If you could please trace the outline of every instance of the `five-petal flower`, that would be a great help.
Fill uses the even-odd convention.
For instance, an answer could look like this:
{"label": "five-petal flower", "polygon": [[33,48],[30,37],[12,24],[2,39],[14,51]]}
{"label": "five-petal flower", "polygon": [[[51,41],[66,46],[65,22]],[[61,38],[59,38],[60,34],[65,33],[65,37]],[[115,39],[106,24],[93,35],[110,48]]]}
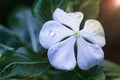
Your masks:
{"label": "five-petal flower", "polygon": [[[44,48],[48,49],[48,51],[47,55],[51,65],[58,69],[67,70],[71,70],[75,68],[76,64],[77,63],[80,69],[87,70],[103,61],[104,57],[104,54],[102,49],[100,48],[103,47],[105,45],[105,41],[104,32],[102,27],[98,20],[90,19],[86,21],[83,29],[81,31],[80,28],[80,24],[82,21],[84,15],[80,12],[71,13],[67,13],[62,10],[58,8],[57,8],[53,14],[53,20],[46,22],[43,26],[40,32],[39,36],[39,40],[41,44]],[[77,54],[75,57],[75,50],[74,52],[75,46],[76,44],[77,48]]]}

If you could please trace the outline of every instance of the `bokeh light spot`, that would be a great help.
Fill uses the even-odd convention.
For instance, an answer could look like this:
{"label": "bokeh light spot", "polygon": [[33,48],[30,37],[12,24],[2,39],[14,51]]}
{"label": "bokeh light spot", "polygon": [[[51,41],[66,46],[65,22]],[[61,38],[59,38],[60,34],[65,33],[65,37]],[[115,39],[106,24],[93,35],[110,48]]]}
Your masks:
{"label": "bokeh light spot", "polygon": [[116,6],[120,6],[120,0],[114,0],[115,2],[115,4]]}

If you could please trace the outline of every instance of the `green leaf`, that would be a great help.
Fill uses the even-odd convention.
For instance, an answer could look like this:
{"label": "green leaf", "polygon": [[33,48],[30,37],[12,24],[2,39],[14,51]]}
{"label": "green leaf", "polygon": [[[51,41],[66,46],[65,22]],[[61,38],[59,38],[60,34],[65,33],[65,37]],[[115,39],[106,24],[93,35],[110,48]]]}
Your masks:
{"label": "green leaf", "polygon": [[[56,8],[60,8],[64,10],[69,11],[71,10],[71,1],[69,0],[35,0],[35,2],[33,6],[33,9],[32,10],[35,17],[40,27],[41,28],[44,22],[45,23],[47,21],[51,20],[52,19],[52,15],[54,11]],[[45,48],[43,51],[42,49],[44,48],[41,48],[41,53],[45,53],[46,52]]]}
{"label": "green leaf", "polygon": [[104,71],[106,75],[107,79],[108,80],[120,80],[120,66],[116,64],[106,60],[106,62],[105,60],[103,64],[101,64]]}
{"label": "green leaf", "polygon": [[56,8],[60,8],[66,11],[66,10],[69,11],[70,11],[70,7],[69,9],[70,5],[70,0],[36,0],[36,2],[34,4],[33,9],[33,13],[35,17],[38,21],[41,26],[43,23],[52,19],[52,15],[54,11]]}
{"label": "green leaf", "polygon": [[12,63],[8,65],[3,69],[1,73],[0,73],[2,78],[0,78],[0,79],[11,78],[9,77],[13,78],[11,77],[15,78],[19,78],[30,77],[28,78],[32,77],[30,78],[35,77],[40,77],[40,75],[41,75],[47,71],[49,67],[48,68],[48,63],[42,62],[16,62]]}
{"label": "green leaf", "polygon": [[96,67],[95,67],[91,69],[86,71],[81,70],[78,68],[76,68],[76,69],[72,71],[67,71],[69,72],[65,71],[57,71],[49,70],[48,73],[48,78],[44,80],[105,80],[105,76],[103,72],[100,68]]}
{"label": "green leaf", "polygon": [[84,17],[83,21],[81,25],[81,28],[83,28],[83,26],[86,20],[89,19],[96,19],[98,16],[99,12],[100,0],[77,0],[75,1],[77,2],[73,1],[74,5],[73,3],[74,7],[74,11],[80,11],[84,13]]}
{"label": "green leaf", "polygon": [[11,50],[10,51],[15,49],[13,48],[8,46],[1,43],[0,44],[0,57],[1,57],[3,53],[7,50]]}
{"label": "green leaf", "polygon": [[48,70],[50,66],[48,62],[48,60],[46,60],[46,58],[39,57],[41,56],[31,51],[24,48],[20,48],[15,51],[6,51],[2,56],[0,59],[0,80],[2,79],[13,78],[23,78],[27,77],[30,78],[35,77],[39,77]]}
{"label": "green leaf", "polygon": [[[0,60],[0,80],[5,79],[5,80],[9,78],[26,78],[38,77],[44,73],[48,70],[49,66],[48,59],[47,61],[45,57],[44,59],[42,54],[40,55],[34,52],[37,52],[36,48],[38,48],[41,46],[36,44],[40,44],[38,42],[39,29],[40,30],[34,18],[31,13],[30,9],[25,7],[20,7],[13,10],[8,19],[8,23],[10,26],[10,30],[5,28],[6,27],[0,26]],[[31,46],[32,45],[33,49],[33,50],[27,47],[27,46]],[[46,50],[41,51],[44,52],[46,52]],[[22,47],[24,48],[19,48]],[[31,42],[32,44],[30,44]],[[42,57],[40,57],[41,55]]]}
{"label": "green leaf", "polygon": [[24,46],[24,45],[20,39],[17,37],[19,36],[17,36],[10,30],[1,25],[0,26],[0,46],[2,50],[5,49],[9,50],[18,48],[19,47]]}
{"label": "green leaf", "polygon": [[84,13],[85,17],[85,19],[96,19],[98,15],[99,12],[100,0],[78,0],[79,2],[79,10]]}
{"label": "green leaf", "polygon": [[25,44],[31,48],[36,52],[38,51],[39,48],[40,50],[40,45],[38,39],[39,41],[38,37],[39,39],[39,33],[40,29],[38,25],[37,24],[37,23],[32,14],[30,9],[26,7],[20,6],[22,7],[18,7],[16,8],[12,11],[11,12],[8,18],[8,24],[12,30],[13,30],[15,34],[19,36],[20,40],[21,38],[22,40]]}

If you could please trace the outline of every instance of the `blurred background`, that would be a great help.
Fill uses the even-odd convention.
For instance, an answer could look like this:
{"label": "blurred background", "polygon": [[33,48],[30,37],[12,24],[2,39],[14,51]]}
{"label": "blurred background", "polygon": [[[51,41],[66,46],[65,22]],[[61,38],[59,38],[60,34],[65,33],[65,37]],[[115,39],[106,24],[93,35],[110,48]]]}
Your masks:
{"label": "blurred background", "polygon": [[102,24],[103,25],[106,37],[106,41],[107,43],[105,47],[104,48],[105,54],[105,58],[110,60],[114,62],[119,64],[120,66],[120,0],[101,0],[100,8],[100,12],[98,18]]}
{"label": "blurred background", "polygon": [[[101,0],[100,7],[100,11],[98,16],[98,20],[102,23],[105,33],[106,37],[106,42],[107,42],[105,47],[104,48],[105,55],[105,59],[107,59],[120,65],[120,0]],[[5,25],[7,28],[8,26],[6,20],[8,16],[12,9],[13,9],[17,6],[19,6],[23,5],[31,7],[33,4],[34,0],[0,0],[0,24]]]}

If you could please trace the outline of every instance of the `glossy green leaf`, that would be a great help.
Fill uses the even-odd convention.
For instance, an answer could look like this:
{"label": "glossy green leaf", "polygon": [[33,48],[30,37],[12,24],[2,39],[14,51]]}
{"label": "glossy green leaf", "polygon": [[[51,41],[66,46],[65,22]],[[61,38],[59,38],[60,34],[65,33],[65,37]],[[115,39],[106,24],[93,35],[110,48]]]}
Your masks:
{"label": "glossy green leaf", "polygon": [[66,11],[66,10],[69,11],[70,11],[70,0],[36,0],[36,2],[34,4],[33,9],[33,13],[35,17],[38,21],[38,22],[41,26],[43,23],[52,19],[52,15],[54,11],[56,8],[60,8]]}
{"label": "glossy green leaf", "polygon": [[5,26],[0,25],[0,47],[5,49],[9,49],[7,50],[15,48],[13,49],[15,49],[19,47],[24,46],[24,45],[20,39],[18,38],[19,37],[15,35],[11,30],[4,27]]}
{"label": "glossy green leaf", "polygon": [[118,65],[109,61],[105,60],[107,61],[104,61],[103,65],[102,63],[102,67],[106,75],[107,79],[108,80],[120,80],[120,65]]}
{"label": "glossy green leaf", "polygon": [[11,78],[19,78],[30,77],[28,78],[32,77],[30,78],[35,77],[40,77],[40,75],[41,75],[47,71],[48,69],[48,63],[40,62],[36,63],[38,62],[15,62],[13,63],[12,63],[6,66],[0,74],[1,74],[1,78],[0,79]]}
{"label": "glossy green leaf", "polygon": [[24,78],[20,79],[22,78],[18,79],[15,78],[11,79],[6,79],[9,80],[43,80],[43,79],[36,77],[38,78]]}
{"label": "glossy green leaf", "polygon": [[86,71],[83,71],[78,68],[74,69],[76,70],[70,71],[53,71],[51,70],[52,71],[48,71],[48,78],[44,80],[105,80],[105,76],[103,72],[100,68],[96,67],[95,67],[91,69]]}
{"label": "glossy green leaf", "polygon": [[8,46],[1,43],[0,44],[0,59],[1,57],[6,50],[10,50],[10,51],[15,49],[13,48]]}
{"label": "glossy green leaf", "polygon": [[100,0],[80,0],[80,11],[84,13],[86,19],[92,19],[90,18],[94,19],[92,18],[96,19],[98,15],[99,12]]}
{"label": "glossy green leaf", "polygon": [[81,25],[81,28],[83,28],[84,22],[88,19],[96,19],[98,16],[99,12],[100,2],[102,0],[78,0],[74,1],[74,0],[73,1],[74,5],[73,3],[74,7],[74,11],[80,11],[84,13],[84,17],[83,21]]}
{"label": "glossy green leaf", "polygon": [[[96,67],[93,68],[87,71],[83,71],[78,68],[72,71],[62,71],[50,69],[49,71],[49,68],[50,66],[47,60],[39,56],[41,56],[41,55],[34,53],[38,51],[38,46],[40,46],[38,42],[38,34],[42,24],[47,21],[52,19],[52,15],[53,11],[57,8],[60,8],[66,11],[71,11],[71,4],[70,0],[36,0],[36,1],[33,8],[33,13],[40,25],[38,26],[34,18],[31,13],[30,9],[28,8],[23,7],[21,8],[16,8],[11,14],[8,19],[8,24],[12,30],[24,43],[32,48],[33,48],[33,50],[29,50],[25,48],[21,48],[17,49],[19,47],[20,47],[18,43],[18,47],[15,49],[11,50],[9,49],[14,48],[13,43],[12,43],[9,45],[3,40],[0,46],[2,50],[1,51],[2,55],[0,59],[0,80],[3,79],[9,80],[7,79],[9,78],[28,78],[28,80],[31,78],[33,78],[33,80],[39,80],[39,76],[40,78],[40,80],[105,80],[105,76],[103,72],[100,68]],[[78,0],[80,9],[78,11],[80,10],[81,11],[85,14],[85,18],[84,20],[91,18],[96,18],[98,14],[99,8],[98,10],[100,0]],[[13,38],[11,41],[15,39],[17,38],[11,36],[10,39]],[[41,51],[45,53],[47,51],[42,49]],[[4,52],[3,49],[6,49]],[[8,38],[3,38],[6,39]]]}
{"label": "glossy green leaf", "polygon": [[15,34],[19,36],[20,40],[21,38],[23,42],[27,44],[26,45],[30,47],[36,52],[38,51],[38,47],[40,50],[40,45],[38,39],[39,35],[38,37],[39,33],[39,29],[40,30],[39,26],[38,26],[36,21],[33,16],[30,9],[26,7],[18,7],[16,8],[12,11],[11,12],[8,18],[8,24],[12,30],[13,30]]}
{"label": "glossy green leaf", "polygon": [[[40,30],[34,18],[31,13],[30,9],[25,7],[19,7],[12,11],[12,12],[8,18],[8,23],[10,27],[10,30],[5,28],[6,27],[0,26],[0,55],[0,80],[5,79],[5,80],[11,78],[29,78],[38,77],[48,70],[49,66],[49,64],[47,60],[41,57],[42,56],[43,56],[42,54],[40,55],[34,52],[37,52],[36,48],[39,48],[40,46],[38,42],[38,38],[39,30]],[[32,44],[33,49],[27,47],[27,46],[31,46]],[[43,51],[41,52],[45,52],[47,51]],[[24,48],[19,48],[22,47]]]}
{"label": "glossy green leaf", "polygon": [[48,62],[45,58],[39,57],[41,56],[37,54],[24,48],[20,48],[15,51],[6,51],[2,56],[0,59],[0,80],[2,79],[13,78],[23,78],[28,77],[28,78],[32,77],[30,78],[34,77],[38,77],[47,71],[49,68],[50,67]]}

